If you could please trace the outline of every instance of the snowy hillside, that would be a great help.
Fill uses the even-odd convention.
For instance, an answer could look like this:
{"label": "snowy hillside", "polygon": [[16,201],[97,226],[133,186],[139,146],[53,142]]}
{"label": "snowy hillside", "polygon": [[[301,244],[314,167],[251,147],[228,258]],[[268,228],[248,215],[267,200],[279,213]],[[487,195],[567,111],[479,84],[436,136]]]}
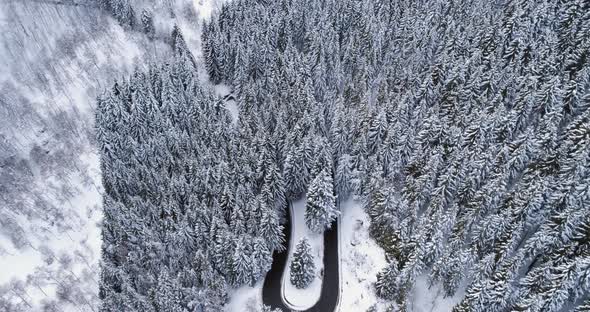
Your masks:
{"label": "snowy hillside", "polygon": [[590,311],[590,0],[453,0],[275,0],[5,0],[0,2],[0,307],[1,312],[204,312],[351,311],[384,312],[537,312]]}
{"label": "snowy hillside", "polygon": [[[168,43],[160,39],[150,40],[142,33],[123,29],[115,20],[86,1],[78,5],[65,1],[1,1],[0,6],[0,107],[0,266],[4,270],[0,277],[0,311],[96,311],[98,306],[99,259],[101,242],[100,231],[102,194],[99,162],[94,139],[94,111],[97,96],[118,79],[149,63],[167,59],[171,50]],[[173,23],[178,23],[184,31],[188,44],[199,51],[199,14],[210,16],[213,6],[208,2],[199,4],[191,2],[152,5],[142,1],[142,5],[154,11],[158,35],[168,38]],[[173,19],[169,12],[178,12]]]}

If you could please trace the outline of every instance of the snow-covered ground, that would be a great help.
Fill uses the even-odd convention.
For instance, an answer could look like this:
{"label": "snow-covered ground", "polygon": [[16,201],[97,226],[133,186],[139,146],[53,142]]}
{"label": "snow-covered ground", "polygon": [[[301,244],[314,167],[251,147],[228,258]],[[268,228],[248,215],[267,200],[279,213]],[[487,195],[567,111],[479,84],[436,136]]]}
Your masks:
{"label": "snow-covered ground", "polygon": [[233,290],[230,294],[230,301],[225,307],[225,312],[257,312],[262,310],[262,293],[263,279],[252,287],[250,286],[243,286]]}
{"label": "snow-covered ground", "polygon": [[[292,231],[288,261],[283,276],[283,286],[282,290],[286,303],[296,310],[304,310],[313,306],[320,298],[321,292],[323,265],[323,234],[314,233],[309,230],[305,222],[305,213],[306,199],[305,197],[292,203]],[[298,289],[290,283],[290,265],[296,245],[303,236],[307,238],[311,246],[316,268],[315,278],[311,284],[305,289]]]}
{"label": "snow-covered ground", "polygon": [[411,311],[418,312],[448,312],[452,311],[453,307],[461,301],[464,295],[464,287],[460,288],[460,289],[455,296],[445,298],[442,286],[437,284],[431,286],[427,274],[417,277],[412,294],[412,298],[410,307]]}
{"label": "snow-covered ground", "polygon": [[194,5],[199,15],[200,19],[207,20],[210,18],[214,11],[220,9],[221,4],[226,0],[213,1],[209,0],[194,0]]}
{"label": "snow-covered ground", "polygon": [[146,39],[138,34],[128,34],[109,18],[99,13],[93,8],[24,1],[0,2],[0,11],[5,13],[0,28],[0,66],[2,70],[0,76],[0,136],[3,140],[0,144],[0,262],[0,305],[11,311],[40,311],[52,308],[58,311],[96,311],[98,303],[98,281],[100,249],[101,191],[98,155],[92,143],[94,103],[97,95],[116,79],[131,72],[139,59],[157,57],[141,48]]}
{"label": "snow-covered ground", "polygon": [[[342,284],[340,305],[338,311],[345,312],[365,311],[373,306],[379,311],[385,311],[388,303],[376,297],[374,286],[378,272],[387,266],[385,253],[369,235],[370,220],[360,203],[354,200],[347,200],[340,205],[342,212],[340,223],[341,278]],[[428,277],[424,275],[417,278],[408,307],[412,312],[450,312],[463,296],[463,292],[459,291],[455,297],[444,298],[441,286],[436,284],[431,286]]]}
{"label": "snow-covered ground", "polygon": [[100,257],[101,187],[98,153],[93,142],[93,118],[96,96],[112,85],[113,81],[129,75],[134,69],[170,56],[170,49],[165,40],[176,22],[181,28],[187,42],[199,62],[200,58],[200,27],[203,18],[209,18],[219,0],[179,0],[165,3],[174,3],[172,16],[163,1],[134,1],[138,9],[145,7],[153,8],[158,37],[152,42],[141,33],[125,30],[105,14],[90,6],[74,6],[43,1],[0,1],[0,117],[0,269],[0,310],[17,311],[98,311],[98,261]]}
{"label": "snow-covered ground", "polygon": [[[68,220],[64,229],[52,226],[45,220],[23,220],[24,228],[27,234],[28,248],[18,249],[12,244],[3,241],[2,245],[7,255],[0,258],[0,267],[9,268],[0,277],[0,284],[17,289],[20,298],[31,311],[52,301],[55,296],[76,296],[76,300],[70,299],[70,303],[62,307],[63,311],[82,311],[93,310],[97,304],[96,292],[98,288],[98,280],[101,239],[99,226],[102,216],[100,208],[101,199],[100,188],[92,181],[100,181],[97,154],[90,153],[81,155],[81,161],[90,175],[84,180],[78,175],[70,177],[74,195],[62,204],[67,206]],[[61,182],[52,177],[46,184],[51,187],[59,187]],[[77,292],[72,291],[74,287],[79,288]],[[26,276],[26,283],[21,282]]]}
{"label": "snow-covered ground", "polygon": [[340,300],[339,311],[346,312],[365,311],[375,304],[379,307],[384,304],[375,296],[374,285],[377,273],[387,265],[384,252],[369,235],[369,218],[363,209],[361,204],[353,200],[347,200],[341,203],[340,235],[341,287],[341,296]]}
{"label": "snow-covered ground", "polygon": [[233,124],[236,125],[238,120],[239,114],[239,109],[235,99],[231,98],[232,99],[226,99],[226,97],[232,96],[230,87],[224,84],[219,84],[214,86],[214,90],[216,95],[222,99],[224,99],[224,103],[226,108],[229,112],[232,118]]}

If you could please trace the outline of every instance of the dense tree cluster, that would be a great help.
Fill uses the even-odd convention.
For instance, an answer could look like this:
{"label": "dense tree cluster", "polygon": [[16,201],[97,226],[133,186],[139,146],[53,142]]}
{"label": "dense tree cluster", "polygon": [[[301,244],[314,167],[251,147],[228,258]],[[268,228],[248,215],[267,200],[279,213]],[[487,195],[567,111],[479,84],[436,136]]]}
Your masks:
{"label": "dense tree cluster", "polygon": [[387,251],[391,264],[378,276],[377,293],[405,309],[416,277],[427,274],[433,283],[442,283],[446,297],[466,293],[454,311],[558,311],[566,309],[584,310],[590,291],[590,99],[590,3],[580,0],[431,1],[321,0],[235,0],[224,6],[219,15],[204,27],[203,44],[207,70],[212,81],[232,84],[240,107],[239,128],[265,139],[283,177],[286,197],[291,199],[307,191],[318,174],[326,169],[340,198],[354,193],[363,199],[372,221],[371,233]]}
{"label": "dense tree cluster", "polygon": [[[123,26],[130,28],[134,28],[136,24],[136,13],[130,1],[131,0],[97,0],[100,8],[104,10],[110,14]],[[143,23],[143,16],[142,21]]]}
{"label": "dense tree cluster", "polygon": [[273,250],[282,248],[283,240],[280,218],[284,197],[277,161],[265,138],[255,136],[247,129],[234,127],[229,113],[212,93],[199,85],[193,55],[187,48],[180,30],[176,27],[173,32],[174,60],[169,64],[149,67],[147,72],[136,71],[128,80],[116,82],[111,90],[99,98],[96,116],[96,130],[100,151],[104,190],[104,211],[100,295],[103,301],[101,311],[135,311],[150,312],[193,311],[220,311],[227,298],[227,287],[255,283],[269,270]]}
{"label": "dense tree cluster", "polygon": [[147,8],[142,8],[140,16],[137,16],[134,8],[134,4],[132,0],[96,0],[99,8],[111,15],[120,25],[127,29],[140,31],[146,34],[148,38],[152,40],[155,38],[156,32],[153,16],[153,12]]}

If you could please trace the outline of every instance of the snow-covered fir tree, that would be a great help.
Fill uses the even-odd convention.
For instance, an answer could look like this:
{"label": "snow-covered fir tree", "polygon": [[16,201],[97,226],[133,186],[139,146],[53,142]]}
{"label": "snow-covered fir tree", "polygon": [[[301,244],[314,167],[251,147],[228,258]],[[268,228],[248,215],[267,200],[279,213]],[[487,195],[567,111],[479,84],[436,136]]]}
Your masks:
{"label": "snow-covered fir tree", "polygon": [[127,28],[133,29],[135,25],[136,21],[136,14],[131,2],[128,0],[97,0],[99,8],[103,9],[110,14],[123,26]]}
{"label": "snow-covered fir tree", "polygon": [[141,15],[141,20],[142,30],[150,39],[154,39],[155,35],[155,28],[152,14],[149,10],[145,9],[143,9]]}
{"label": "snow-covered fir tree", "polygon": [[312,253],[312,249],[307,239],[308,238],[302,238],[295,247],[292,260],[290,264],[290,280],[291,284],[300,289],[307,288],[315,278],[315,265]]}
{"label": "snow-covered fir tree", "polygon": [[331,176],[326,169],[322,169],[311,183],[307,195],[307,199],[305,215],[305,220],[308,228],[315,232],[320,233],[324,230],[331,227],[332,222],[336,219],[340,212],[337,210],[335,197],[333,189],[333,181]]}

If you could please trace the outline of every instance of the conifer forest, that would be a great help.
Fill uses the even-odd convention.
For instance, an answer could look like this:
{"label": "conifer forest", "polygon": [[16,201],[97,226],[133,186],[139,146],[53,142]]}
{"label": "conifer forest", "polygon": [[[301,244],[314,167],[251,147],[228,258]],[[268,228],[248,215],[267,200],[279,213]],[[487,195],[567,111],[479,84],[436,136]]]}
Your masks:
{"label": "conifer forest", "polygon": [[3,312],[313,312],[590,312],[590,0],[0,0],[0,307]]}

